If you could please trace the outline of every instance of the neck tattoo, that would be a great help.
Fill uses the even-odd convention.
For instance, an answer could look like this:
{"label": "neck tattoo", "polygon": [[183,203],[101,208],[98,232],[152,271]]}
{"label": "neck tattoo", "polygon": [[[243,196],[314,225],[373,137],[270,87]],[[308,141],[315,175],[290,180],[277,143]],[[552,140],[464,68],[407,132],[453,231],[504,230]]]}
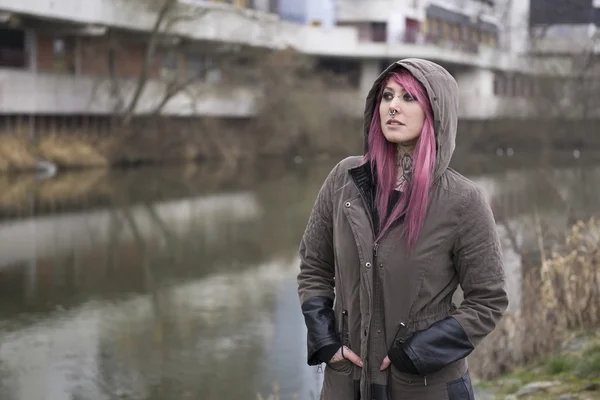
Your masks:
{"label": "neck tattoo", "polygon": [[396,190],[403,192],[410,183],[412,179],[413,167],[413,157],[412,157],[415,147],[414,142],[409,144],[399,144],[398,149],[396,161],[397,171],[397,179],[395,189]]}

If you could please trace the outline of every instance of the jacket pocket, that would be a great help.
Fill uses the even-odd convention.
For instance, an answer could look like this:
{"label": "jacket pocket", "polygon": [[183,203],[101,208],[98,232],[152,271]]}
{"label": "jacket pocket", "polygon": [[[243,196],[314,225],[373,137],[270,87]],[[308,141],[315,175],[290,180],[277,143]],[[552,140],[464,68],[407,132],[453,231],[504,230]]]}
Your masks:
{"label": "jacket pocket", "polygon": [[448,398],[448,400],[474,400],[474,394],[469,371],[467,370],[464,375],[460,378],[453,381],[447,383],[446,387]]}
{"label": "jacket pocket", "polygon": [[344,374],[348,374],[352,372],[352,367],[353,363],[347,359],[343,359],[343,360],[332,363],[327,363],[326,366],[334,371],[338,373]]}
{"label": "jacket pocket", "polygon": [[441,400],[448,400],[446,386],[446,382],[440,382],[426,383],[424,377],[399,372],[393,365],[390,369],[390,378],[388,383],[390,399]]}
{"label": "jacket pocket", "polygon": [[353,364],[347,360],[343,360],[332,364],[327,364],[325,369],[321,397],[322,400],[340,400],[355,399],[355,384],[353,380]]}

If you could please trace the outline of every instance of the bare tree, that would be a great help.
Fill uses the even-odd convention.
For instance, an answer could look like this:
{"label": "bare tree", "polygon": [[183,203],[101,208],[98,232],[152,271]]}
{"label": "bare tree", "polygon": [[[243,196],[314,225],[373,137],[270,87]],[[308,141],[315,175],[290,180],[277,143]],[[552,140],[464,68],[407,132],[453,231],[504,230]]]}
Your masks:
{"label": "bare tree", "polygon": [[[119,76],[113,63],[110,73],[111,85],[110,94],[114,107],[114,114],[124,126],[128,126],[138,111],[143,107],[149,115],[158,115],[175,96],[185,93],[193,106],[194,98],[203,93],[190,88],[204,81],[208,73],[220,64],[235,63],[242,57],[248,58],[254,53],[248,49],[261,42],[250,36],[246,45],[223,42],[212,42],[186,39],[181,27],[188,27],[208,21],[208,18],[223,16],[237,16],[239,24],[237,28],[241,32],[267,32],[266,36],[270,36],[272,25],[270,19],[250,10],[227,6],[185,3],[179,0],[120,0],[120,6],[124,13],[133,17],[137,15],[152,16],[153,21],[147,32],[129,34],[140,38],[144,43],[144,55],[139,73],[132,82],[125,83]],[[203,60],[184,72],[179,68],[178,62],[191,48],[202,54]],[[159,59],[171,59],[174,70],[161,73],[159,78],[153,80],[153,71]],[[149,89],[150,82],[157,83],[158,91],[152,93],[152,102],[141,107],[143,99]],[[111,51],[120,46],[116,35],[112,35],[110,41]]]}

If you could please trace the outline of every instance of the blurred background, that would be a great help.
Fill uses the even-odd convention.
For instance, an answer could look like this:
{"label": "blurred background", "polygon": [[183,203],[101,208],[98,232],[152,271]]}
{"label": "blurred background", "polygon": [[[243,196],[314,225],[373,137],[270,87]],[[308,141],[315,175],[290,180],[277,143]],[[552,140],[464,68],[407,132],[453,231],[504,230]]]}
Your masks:
{"label": "blurred background", "polygon": [[317,399],[323,374],[306,364],[305,329],[296,292],[297,248],[317,192],[330,169],[343,157],[361,153],[363,100],[374,79],[390,63],[405,57],[424,57],[445,66],[460,84],[460,118],[456,152],[451,166],[483,187],[495,214],[503,246],[511,304],[499,328],[468,358],[480,399],[519,393],[521,399],[540,394],[600,399],[600,334],[600,234],[594,217],[600,215],[600,2],[590,0],[0,0],[0,400],[211,399]]}

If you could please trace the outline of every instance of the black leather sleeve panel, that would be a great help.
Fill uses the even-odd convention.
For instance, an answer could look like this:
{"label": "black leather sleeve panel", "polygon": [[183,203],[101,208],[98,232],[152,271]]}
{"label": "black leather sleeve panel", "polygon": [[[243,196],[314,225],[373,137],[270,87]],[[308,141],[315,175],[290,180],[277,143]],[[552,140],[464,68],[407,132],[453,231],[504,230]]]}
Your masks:
{"label": "black leather sleeve panel", "polygon": [[450,316],[435,323],[427,329],[417,332],[404,342],[404,349],[406,353],[410,358],[420,375],[426,375],[439,370],[446,366],[467,356],[473,351],[474,347],[469,340],[465,331],[457,320]]}
{"label": "black leather sleeve panel", "polygon": [[335,315],[333,309],[333,300],[327,297],[321,296],[317,296],[309,299],[302,304],[302,310],[304,317],[307,330],[308,365],[316,365],[330,360],[320,360],[318,357],[318,351],[325,346],[336,345],[341,346],[341,341],[336,331]]}
{"label": "black leather sleeve panel", "polygon": [[315,355],[316,358],[323,362],[329,362],[337,352],[340,348],[340,344],[335,343],[333,344],[324,346],[318,350],[317,351]]}
{"label": "black leather sleeve panel", "polygon": [[418,371],[410,358],[406,353],[402,347],[394,347],[388,351],[388,356],[392,364],[401,372],[413,374],[418,374]]}

